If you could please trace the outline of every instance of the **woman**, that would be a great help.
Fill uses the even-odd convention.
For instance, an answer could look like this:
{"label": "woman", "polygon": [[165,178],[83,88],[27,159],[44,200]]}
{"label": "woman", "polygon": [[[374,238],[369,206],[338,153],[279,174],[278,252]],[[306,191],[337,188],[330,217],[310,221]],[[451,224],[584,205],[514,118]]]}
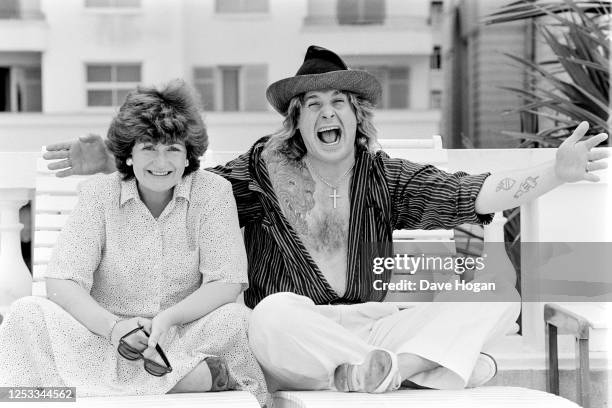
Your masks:
{"label": "woman", "polygon": [[192,392],[238,388],[253,392],[262,405],[269,402],[264,377],[248,346],[247,335],[249,308],[232,302],[247,285],[246,256],[236,214],[236,206],[229,182],[209,172],[199,170],[199,158],[207,148],[207,134],[191,92],[182,81],[174,81],[160,89],[140,88],[129,94],[109,128],[107,146],[115,156],[118,173],[95,177],[82,185],[78,203],[60,237],[47,271],[47,299],[31,297],[15,301],[6,320],[0,327],[0,367],[11,367],[0,371],[0,385],[75,386],[79,396]]}

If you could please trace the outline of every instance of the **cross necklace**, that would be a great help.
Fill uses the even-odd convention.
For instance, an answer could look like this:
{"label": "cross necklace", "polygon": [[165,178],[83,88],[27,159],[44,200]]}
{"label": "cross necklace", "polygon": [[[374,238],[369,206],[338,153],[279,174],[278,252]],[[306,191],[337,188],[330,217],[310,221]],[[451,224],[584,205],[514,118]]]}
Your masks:
{"label": "cross necklace", "polygon": [[349,169],[339,178],[336,181],[335,185],[331,183],[324,178],[319,174],[308,160],[304,158],[305,163],[308,165],[309,170],[326,185],[332,189],[333,193],[328,196],[333,199],[333,208],[336,209],[337,207],[337,199],[341,197],[337,193],[338,186],[343,179],[351,172],[355,164],[354,162]]}

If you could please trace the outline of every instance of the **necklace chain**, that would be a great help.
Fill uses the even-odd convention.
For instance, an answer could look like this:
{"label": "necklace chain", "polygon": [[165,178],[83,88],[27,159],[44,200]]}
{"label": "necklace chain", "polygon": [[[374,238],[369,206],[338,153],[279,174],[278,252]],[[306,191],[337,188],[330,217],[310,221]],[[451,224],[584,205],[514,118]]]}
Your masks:
{"label": "necklace chain", "polygon": [[354,167],[355,163],[353,161],[353,163],[349,169],[340,177],[339,177],[334,185],[327,180],[318,173],[314,167],[310,162],[308,159],[304,158],[304,160],[308,166],[311,171],[325,184],[329,187],[335,190],[338,188],[338,184],[351,172]]}

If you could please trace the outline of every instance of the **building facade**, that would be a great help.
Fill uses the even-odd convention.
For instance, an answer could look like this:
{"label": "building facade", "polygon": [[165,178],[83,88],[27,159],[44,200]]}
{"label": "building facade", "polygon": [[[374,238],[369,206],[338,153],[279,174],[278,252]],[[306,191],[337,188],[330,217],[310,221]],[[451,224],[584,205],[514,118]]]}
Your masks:
{"label": "building facade", "polygon": [[281,122],[265,99],[265,88],[276,80],[293,75],[301,63],[307,46],[314,44],[335,50],[353,68],[366,69],[379,78],[384,94],[376,120],[382,138],[422,138],[439,132],[442,100],[442,26],[444,5],[442,1],[418,0],[172,0],[3,0],[0,6],[0,150],[38,150],[41,145],[75,136],[89,131],[104,133],[112,115],[129,90],[140,84],[157,84],[179,76],[194,86],[201,95],[214,150],[243,150],[254,140],[276,129]]}

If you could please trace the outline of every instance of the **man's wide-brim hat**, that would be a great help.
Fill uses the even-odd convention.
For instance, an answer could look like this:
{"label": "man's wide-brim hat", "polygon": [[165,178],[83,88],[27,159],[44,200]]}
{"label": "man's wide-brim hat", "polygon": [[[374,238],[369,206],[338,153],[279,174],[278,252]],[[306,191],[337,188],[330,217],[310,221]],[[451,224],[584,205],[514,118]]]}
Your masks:
{"label": "man's wide-brim hat", "polygon": [[316,46],[309,46],[304,61],[295,76],[278,81],[270,85],[267,90],[266,95],[269,102],[279,113],[286,116],[290,100],[296,96],[311,91],[317,91],[329,89],[334,89],[342,91],[348,91],[358,94],[373,104],[377,104],[381,96],[381,85],[373,75],[365,71],[357,70],[350,70],[341,58],[333,52],[322,47]]}

